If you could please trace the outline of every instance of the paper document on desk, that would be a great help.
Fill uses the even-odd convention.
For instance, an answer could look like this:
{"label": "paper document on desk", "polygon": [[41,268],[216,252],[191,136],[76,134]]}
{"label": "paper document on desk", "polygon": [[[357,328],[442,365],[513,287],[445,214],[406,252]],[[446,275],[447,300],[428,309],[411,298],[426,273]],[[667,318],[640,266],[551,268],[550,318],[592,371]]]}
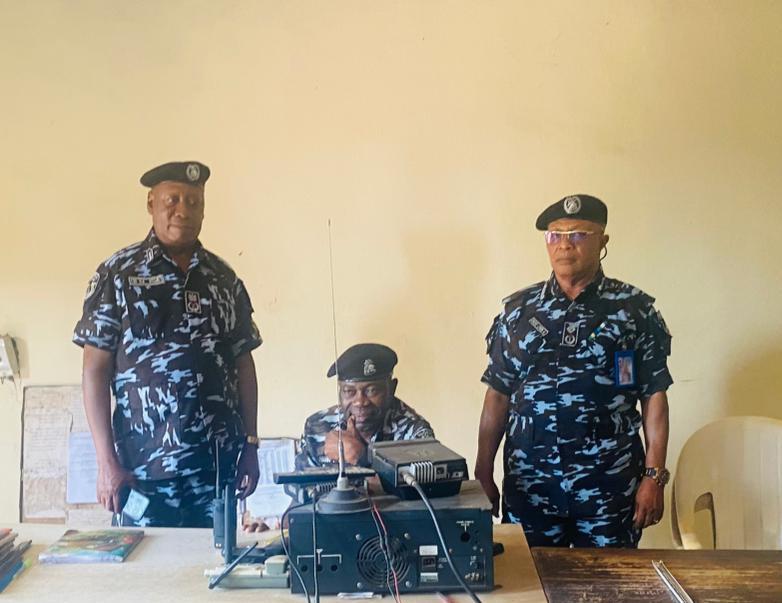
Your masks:
{"label": "paper document on desk", "polygon": [[89,432],[71,432],[69,436],[68,446],[67,487],[66,501],[70,504],[85,503],[97,503],[96,486],[98,470],[97,466],[96,453],[92,437]]}
{"label": "paper document on desk", "polygon": [[246,499],[247,509],[252,517],[260,519],[278,518],[291,503],[291,499],[284,491],[284,487],[274,483],[273,474],[283,472],[292,471],[295,467],[296,440],[290,438],[267,438],[259,440],[258,449],[258,458],[260,474],[258,485],[254,493]]}

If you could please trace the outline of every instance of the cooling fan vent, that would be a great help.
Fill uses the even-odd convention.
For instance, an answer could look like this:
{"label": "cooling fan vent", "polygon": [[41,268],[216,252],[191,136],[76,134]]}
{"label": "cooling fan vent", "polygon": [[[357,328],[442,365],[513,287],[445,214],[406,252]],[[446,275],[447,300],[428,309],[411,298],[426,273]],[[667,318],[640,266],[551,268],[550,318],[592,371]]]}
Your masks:
{"label": "cooling fan vent", "polygon": [[[357,569],[364,580],[373,587],[386,588],[388,581],[393,585],[394,575],[389,575],[386,557],[381,546],[380,538],[376,536],[365,542],[358,552]],[[408,552],[403,543],[392,537],[389,541],[388,558],[395,573],[397,580],[401,582],[409,572]]]}

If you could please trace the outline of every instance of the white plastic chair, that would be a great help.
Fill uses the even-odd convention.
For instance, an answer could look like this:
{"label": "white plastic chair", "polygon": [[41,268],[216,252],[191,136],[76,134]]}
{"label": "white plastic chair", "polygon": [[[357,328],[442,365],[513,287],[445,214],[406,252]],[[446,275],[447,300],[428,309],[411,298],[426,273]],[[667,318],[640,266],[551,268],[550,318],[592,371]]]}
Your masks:
{"label": "white plastic chair", "polygon": [[[690,437],[681,452],[673,481],[671,519],[674,543],[677,548],[694,549],[708,548],[725,549],[767,549],[782,550],[782,421],[765,417],[739,416],[718,420],[703,427]],[[704,509],[711,511],[713,542],[702,543],[695,532],[695,512]]]}

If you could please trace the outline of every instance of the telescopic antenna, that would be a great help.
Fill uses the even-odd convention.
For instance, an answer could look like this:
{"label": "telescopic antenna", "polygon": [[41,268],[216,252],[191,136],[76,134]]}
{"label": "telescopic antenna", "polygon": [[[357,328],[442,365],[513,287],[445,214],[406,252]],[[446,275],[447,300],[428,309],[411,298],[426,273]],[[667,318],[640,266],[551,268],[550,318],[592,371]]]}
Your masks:
{"label": "telescopic antenna", "polygon": [[331,224],[332,220],[328,219],[329,254],[330,266],[331,291],[332,305],[332,318],[335,364],[337,387],[338,429],[338,450],[339,474],[336,487],[330,491],[316,502],[313,502],[313,517],[316,512],[329,514],[350,513],[365,511],[369,509],[369,503],[368,498],[351,486],[345,472],[345,465],[342,424],[344,417],[340,398],[336,314]]}
{"label": "telescopic antenna", "polygon": [[344,465],[344,447],[342,437],[342,430],[343,414],[340,396],[339,385],[338,351],[337,336],[335,295],[333,257],[333,251],[331,229],[331,221],[329,217],[328,222],[328,232],[331,294],[332,320],[335,365],[337,402],[338,412],[338,450],[339,478],[345,478]]}

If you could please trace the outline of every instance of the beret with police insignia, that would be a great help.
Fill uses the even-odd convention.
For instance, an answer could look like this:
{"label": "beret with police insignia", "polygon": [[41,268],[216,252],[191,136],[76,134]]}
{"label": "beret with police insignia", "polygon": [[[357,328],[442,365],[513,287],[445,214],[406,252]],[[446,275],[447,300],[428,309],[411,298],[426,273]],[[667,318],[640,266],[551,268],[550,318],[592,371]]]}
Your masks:
{"label": "beret with police insignia", "polygon": [[384,345],[369,343],[361,343],[353,346],[344,351],[331,366],[327,373],[327,377],[332,377],[336,374],[339,380],[346,381],[369,381],[383,378],[391,374],[398,360],[396,353],[390,348]]}
{"label": "beret with police insignia", "polygon": [[591,221],[606,227],[607,221],[607,207],[599,198],[585,194],[567,196],[546,208],[538,217],[536,221],[536,229],[541,230],[547,230],[549,224],[556,220],[568,218]]}
{"label": "beret with police insignia", "polygon": [[185,162],[172,162],[166,163],[151,169],[141,176],[140,182],[143,186],[152,187],[164,181],[172,181],[195,185],[203,185],[208,179],[210,175],[210,169],[205,165],[196,161],[187,161]]}

